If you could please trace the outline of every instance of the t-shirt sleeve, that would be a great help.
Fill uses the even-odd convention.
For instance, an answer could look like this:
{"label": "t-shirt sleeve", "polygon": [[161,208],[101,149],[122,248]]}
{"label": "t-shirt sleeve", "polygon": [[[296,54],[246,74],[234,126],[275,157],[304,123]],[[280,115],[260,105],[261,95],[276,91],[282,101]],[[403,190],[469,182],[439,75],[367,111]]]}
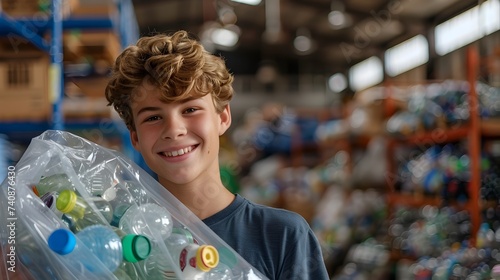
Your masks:
{"label": "t-shirt sleeve", "polygon": [[327,280],[329,279],[327,271],[325,267],[320,245],[315,235],[304,219],[300,227],[294,232],[294,236],[289,239],[288,246],[287,253],[285,258],[282,272],[279,278],[281,280]]}

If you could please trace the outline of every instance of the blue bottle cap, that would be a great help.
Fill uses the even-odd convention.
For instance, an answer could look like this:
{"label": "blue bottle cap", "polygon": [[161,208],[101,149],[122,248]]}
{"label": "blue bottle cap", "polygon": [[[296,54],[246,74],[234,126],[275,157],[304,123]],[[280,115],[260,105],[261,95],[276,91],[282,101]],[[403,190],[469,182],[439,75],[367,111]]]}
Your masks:
{"label": "blue bottle cap", "polygon": [[48,239],[48,244],[50,249],[57,253],[61,255],[65,255],[73,251],[76,245],[76,238],[74,234],[69,230],[64,228],[60,228],[52,232]]}

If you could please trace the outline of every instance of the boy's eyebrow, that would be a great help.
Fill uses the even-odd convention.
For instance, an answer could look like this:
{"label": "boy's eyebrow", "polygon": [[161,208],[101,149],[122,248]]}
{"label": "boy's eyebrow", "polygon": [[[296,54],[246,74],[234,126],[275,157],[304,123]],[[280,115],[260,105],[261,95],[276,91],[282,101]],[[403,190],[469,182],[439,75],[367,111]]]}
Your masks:
{"label": "boy's eyebrow", "polygon": [[144,107],[140,109],[137,113],[137,115],[139,115],[144,112],[151,111],[157,111],[161,109],[159,107],[147,106],[149,107]]}

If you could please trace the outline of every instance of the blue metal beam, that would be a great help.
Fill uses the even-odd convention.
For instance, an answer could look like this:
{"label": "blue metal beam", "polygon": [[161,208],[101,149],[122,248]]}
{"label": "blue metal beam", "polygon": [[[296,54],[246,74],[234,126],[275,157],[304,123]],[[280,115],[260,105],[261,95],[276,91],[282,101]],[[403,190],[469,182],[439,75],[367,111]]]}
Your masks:
{"label": "blue metal beam", "polygon": [[61,0],[52,0],[51,5],[52,16],[51,19],[51,45],[49,53],[51,61],[49,72],[49,100],[51,101],[53,109],[52,112],[52,128],[56,130],[64,130],[64,119],[62,109],[62,102],[64,85],[63,74],[62,70],[63,66],[62,27]]}
{"label": "blue metal beam", "polygon": [[43,51],[49,52],[50,48],[50,43],[43,39],[39,34],[38,29],[38,25],[36,25],[36,22],[22,22],[15,20],[9,16],[5,14],[0,12],[0,33],[7,35],[17,35],[27,39],[37,47]]}
{"label": "blue metal beam", "polygon": [[[39,19],[13,18],[6,14],[0,12],[0,35],[6,35],[10,33],[14,33],[24,37],[28,37],[30,36],[44,34],[44,32],[51,28],[53,22],[49,19]],[[62,20],[62,26],[63,30],[78,29],[83,29],[104,30],[117,28],[117,25],[114,19],[105,17],[101,17],[97,18],[69,18]]]}

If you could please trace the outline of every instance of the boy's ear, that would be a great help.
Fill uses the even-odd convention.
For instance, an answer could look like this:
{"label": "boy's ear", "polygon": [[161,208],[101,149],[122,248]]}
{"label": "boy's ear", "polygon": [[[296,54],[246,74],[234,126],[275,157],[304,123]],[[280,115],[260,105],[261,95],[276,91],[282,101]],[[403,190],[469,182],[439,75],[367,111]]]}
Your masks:
{"label": "boy's ear", "polygon": [[129,130],[131,142],[134,148],[138,151],[141,151],[139,150],[139,146],[138,141],[139,143],[137,132],[136,130]]}
{"label": "boy's ear", "polygon": [[231,115],[230,106],[231,105],[227,104],[219,115],[220,121],[219,130],[219,134],[220,136],[224,134],[230,126],[231,124]]}

